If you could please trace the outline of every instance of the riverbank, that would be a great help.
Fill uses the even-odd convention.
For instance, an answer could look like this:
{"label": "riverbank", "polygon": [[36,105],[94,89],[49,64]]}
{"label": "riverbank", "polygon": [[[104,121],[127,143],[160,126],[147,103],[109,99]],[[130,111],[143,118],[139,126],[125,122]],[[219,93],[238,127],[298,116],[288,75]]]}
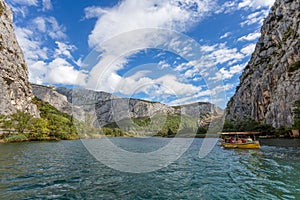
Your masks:
{"label": "riverbank", "polygon": [[[40,142],[44,141],[45,142],[61,141],[62,139],[57,138],[53,137],[46,138],[34,139],[29,139],[25,137],[19,135],[17,136],[13,136],[8,138],[2,139],[0,139],[0,143],[12,143],[29,142],[37,142],[41,141]],[[69,140],[77,140],[80,138],[69,138],[71,139],[66,139]]]}
{"label": "riverbank", "polygon": [[[2,133],[2,137],[0,139],[0,143],[9,143],[24,142],[47,141],[52,142],[50,141],[72,140],[89,139],[112,138],[148,138],[152,137],[165,138],[175,138],[173,137],[180,138],[219,138],[219,134],[200,134],[190,133],[186,132],[188,133],[179,133],[175,135],[162,136],[158,135],[152,136],[154,135],[128,134],[130,133],[118,134],[108,134],[108,135],[104,133],[102,134],[97,134],[93,133],[89,134],[86,133],[82,134],[78,134],[68,135],[68,137],[60,138],[53,136],[56,134],[52,134],[52,136],[45,136],[47,135],[41,136],[39,135],[33,136],[28,133],[24,133],[22,134],[18,133],[14,133],[4,136]],[[267,135],[259,136],[260,141],[261,140],[284,139],[295,139],[300,141],[300,138],[295,135],[286,134],[284,135]]]}

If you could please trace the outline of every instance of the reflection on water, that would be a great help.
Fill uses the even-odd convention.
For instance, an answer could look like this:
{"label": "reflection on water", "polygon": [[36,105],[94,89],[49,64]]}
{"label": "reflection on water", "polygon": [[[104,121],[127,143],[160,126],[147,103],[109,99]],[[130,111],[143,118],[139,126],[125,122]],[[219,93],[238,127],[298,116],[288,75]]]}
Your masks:
{"label": "reflection on water", "polygon": [[[113,170],[96,161],[87,151],[79,141],[64,141],[60,142],[0,144],[0,199],[30,199],[34,198],[41,199],[53,198],[68,199],[300,199],[300,145],[291,147],[285,147],[280,140],[268,141],[278,146],[265,145],[259,150],[226,149],[216,146],[210,154],[201,160],[198,156],[199,149],[203,140],[197,138],[190,149],[177,161],[167,167],[155,172],[143,174],[135,174],[125,173]],[[160,147],[165,141],[159,142],[158,138],[145,140],[130,138],[115,138],[115,143],[122,144],[128,147],[133,147],[137,151],[144,148],[148,151],[156,144]],[[294,142],[299,144],[299,140],[291,140]]]}
{"label": "reflection on water", "polygon": [[277,138],[275,139],[261,139],[260,142],[261,144],[269,146],[287,147],[300,147],[300,139],[283,139]]}

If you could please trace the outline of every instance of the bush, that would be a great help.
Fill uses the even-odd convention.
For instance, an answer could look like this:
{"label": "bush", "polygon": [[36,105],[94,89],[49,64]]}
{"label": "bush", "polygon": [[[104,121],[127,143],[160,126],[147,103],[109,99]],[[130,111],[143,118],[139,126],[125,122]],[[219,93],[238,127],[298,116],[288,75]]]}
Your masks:
{"label": "bush", "polygon": [[69,115],[58,110],[49,104],[40,100],[36,98],[33,101],[37,106],[41,114],[41,118],[35,118],[29,114],[21,111],[17,111],[17,112],[11,115],[7,116],[0,115],[0,126],[3,128],[8,130],[7,137],[3,136],[7,142],[14,141],[34,140],[65,139],[77,139],[79,138],[73,117],[74,116]]}
{"label": "bush", "polygon": [[294,123],[292,127],[295,129],[299,129],[300,131],[300,119],[299,118],[295,118],[297,119],[294,119]]}
{"label": "bush", "polygon": [[294,117],[295,118],[300,118],[300,98],[299,100],[295,101],[293,105],[294,107],[293,111]]}
{"label": "bush", "polygon": [[226,120],[223,127],[223,132],[243,132],[247,131],[252,132],[273,133],[274,132],[274,128],[270,125],[262,123],[257,122],[254,120],[250,118],[243,118],[245,119],[235,122],[231,122],[233,121]]}
{"label": "bush", "polygon": [[19,133],[24,133],[25,130],[31,130],[32,126],[31,121],[33,118],[30,114],[20,111],[17,111],[17,112],[11,115],[11,121],[13,122],[13,126],[18,132]]}
{"label": "bush", "polygon": [[103,127],[102,130],[103,134],[110,137],[121,137],[127,135],[125,132],[118,128],[111,128]]}
{"label": "bush", "polygon": [[14,135],[9,135],[4,138],[4,141],[7,142],[19,142],[26,141],[29,139],[23,134],[12,134]]}
{"label": "bush", "polygon": [[207,129],[202,127],[199,127],[197,131],[198,132],[196,133],[201,135],[202,134],[206,134],[207,133]]}
{"label": "bush", "polygon": [[290,71],[290,73],[295,71],[299,69],[300,69],[300,61],[297,61],[291,65],[288,70],[289,73]]}
{"label": "bush", "polygon": [[276,129],[275,130],[275,134],[278,135],[289,135],[290,129],[291,128],[284,127],[282,126]]}
{"label": "bush", "polygon": [[293,128],[298,129],[300,129],[300,99],[296,101],[295,101],[293,105],[294,107],[293,111],[294,117],[294,121]]}

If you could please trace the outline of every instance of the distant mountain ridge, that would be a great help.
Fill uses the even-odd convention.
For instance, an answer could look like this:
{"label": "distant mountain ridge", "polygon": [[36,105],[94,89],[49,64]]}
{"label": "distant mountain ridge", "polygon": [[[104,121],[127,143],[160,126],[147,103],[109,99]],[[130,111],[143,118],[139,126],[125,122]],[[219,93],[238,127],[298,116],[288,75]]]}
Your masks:
{"label": "distant mountain ridge", "polygon": [[[201,102],[179,106],[169,106],[161,103],[129,98],[121,98],[108,93],[93,91],[85,89],[72,89],[61,87],[55,87],[32,84],[33,92],[36,97],[44,101],[49,103],[56,108],[61,111],[74,116],[76,119],[85,120],[87,114],[94,118],[93,126],[102,126],[106,124],[128,118],[135,118],[150,117],[156,114],[175,115],[181,115],[181,114],[196,118],[203,119],[203,122],[207,119],[211,119],[213,117],[219,117],[223,114],[223,110],[217,106],[209,103]],[[208,124],[204,123],[203,126]]]}
{"label": "distant mountain ridge", "polygon": [[265,20],[261,29],[261,35],[251,59],[240,78],[240,83],[236,90],[235,94],[228,103],[226,111],[226,119],[234,121],[238,121],[244,118],[251,118],[257,121],[269,124],[275,127],[285,126],[289,126],[293,124],[293,103],[300,98],[300,4],[300,0],[276,0],[269,15]]}

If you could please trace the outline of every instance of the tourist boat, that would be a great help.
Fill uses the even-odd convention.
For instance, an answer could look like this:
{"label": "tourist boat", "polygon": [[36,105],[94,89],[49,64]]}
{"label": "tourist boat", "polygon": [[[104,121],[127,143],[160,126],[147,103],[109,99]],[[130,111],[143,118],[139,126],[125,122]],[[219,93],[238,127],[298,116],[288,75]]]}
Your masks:
{"label": "tourist boat", "polygon": [[258,132],[222,132],[220,138],[221,136],[221,146],[223,146],[225,148],[230,148],[249,149],[260,149],[260,145],[259,141],[256,140],[256,136],[262,133]]}

